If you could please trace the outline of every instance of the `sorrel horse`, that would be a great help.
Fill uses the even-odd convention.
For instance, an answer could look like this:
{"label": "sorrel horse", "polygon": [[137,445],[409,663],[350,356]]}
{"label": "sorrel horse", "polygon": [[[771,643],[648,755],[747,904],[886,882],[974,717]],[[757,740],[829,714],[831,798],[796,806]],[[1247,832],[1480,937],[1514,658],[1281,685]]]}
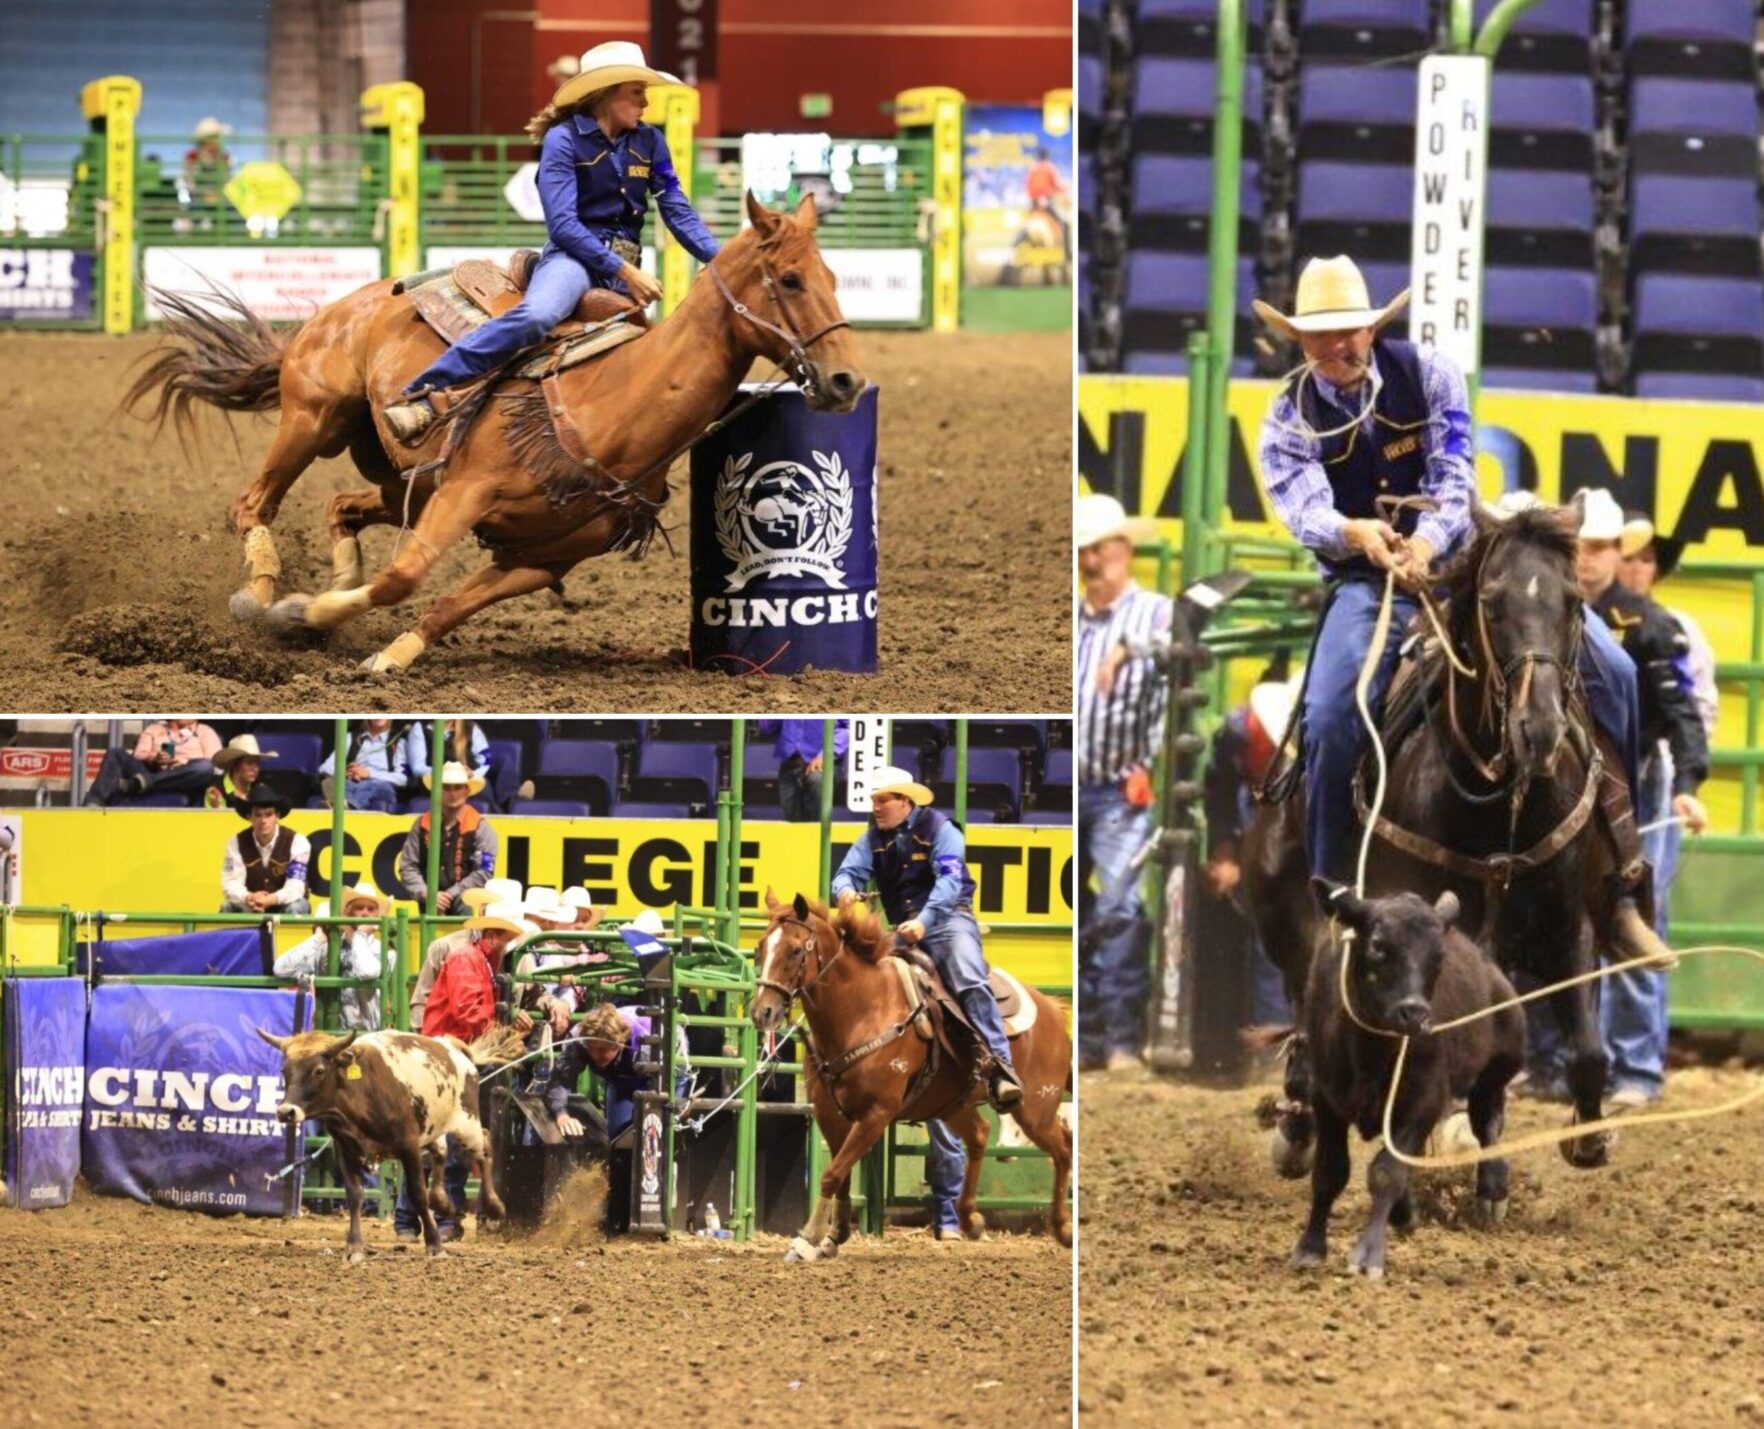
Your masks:
{"label": "sorrel horse", "polygon": [[[594,461],[591,468],[567,455],[538,384],[512,378],[480,414],[442,474],[416,471],[440,449],[440,426],[413,452],[396,444],[378,415],[442,351],[442,342],[388,279],[373,283],[324,308],[292,334],[278,334],[225,294],[239,326],[173,297],[168,331],[186,344],[161,351],[124,398],[130,407],[157,392],[156,418],[189,430],[196,401],[235,411],[280,410],[280,425],[260,475],[232,504],[231,524],[245,540],[248,583],[231,601],[241,618],[270,614],[276,629],[329,628],[411,597],[442,553],[470,531],[491,553],[486,564],[362,666],[376,673],[398,673],[462,621],[493,603],[553,586],[582,559],[625,548],[640,556],[657,528],[671,462],[724,411],[757,357],[775,360],[799,381],[810,404],[822,410],[849,411],[867,385],[851,331],[840,313],[832,274],[819,253],[812,196],[790,216],[769,210],[747,195],[750,226],[725,246],[676,311],[652,332],[560,374],[557,388]],[[329,503],[334,579],[331,591],[272,602],[281,568],[270,528],[290,487],[314,459],[347,452],[373,488],[341,494]],[[363,583],[360,531],[414,521],[394,560],[371,581]]]}
{"label": "sorrel horse", "polygon": [[[990,1127],[970,1099],[970,1072],[916,1032],[925,1023],[914,1011],[888,952],[893,943],[876,915],[859,902],[833,912],[799,895],[787,905],[767,890],[770,925],[756,950],[759,982],[750,1017],[761,1032],[776,1031],[800,997],[812,1039],[804,1078],[817,1122],[834,1156],[822,1176],[813,1213],[785,1258],[813,1262],[832,1255],[851,1234],[850,1176],[858,1162],[895,1120],[939,1118],[967,1144],[967,1166],[957,1205],[965,1235],[977,1239],[985,1229],[975,1198]],[[1070,1130],[1058,1113],[1070,1081],[1072,1050],[1062,1010],[1035,989],[1027,989],[1037,1011],[1034,1023],[1013,1043],[1013,1061],[1025,1094],[1013,1114],[1029,1140],[1049,1154],[1055,1167],[1049,1226],[1062,1246],[1073,1243],[1067,1193],[1072,1155]],[[933,1055],[940,1060],[923,1076]]]}
{"label": "sorrel horse", "polygon": [[[1595,825],[1597,788],[1606,759],[1579,696],[1577,668],[1584,608],[1573,573],[1579,508],[1537,508],[1500,520],[1477,512],[1475,539],[1447,573],[1443,628],[1467,673],[1436,654],[1419,671],[1422,719],[1391,759],[1379,830],[1367,860],[1365,896],[1458,894],[1466,928],[1478,928],[1504,970],[1546,984],[1593,969],[1596,948],[1613,946],[1612,850]],[[1326,932],[1306,878],[1302,792],[1283,803],[1262,805],[1246,839],[1243,862],[1246,897],[1264,947],[1282,971],[1297,1011],[1309,964]],[[1593,983],[1554,994],[1548,1002],[1571,1050],[1567,1074],[1576,1123],[1598,1120],[1608,1064],[1599,1030]],[[1282,1118],[1274,1155],[1283,1174],[1303,1175],[1313,1132],[1308,1111],[1289,1110]],[[1562,1153],[1576,1167],[1598,1166],[1607,1159],[1609,1139],[1602,1131],[1563,1142]],[[1301,1044],[1288,1058],[1288,1103],[1308,1101],[1306,1052]]]}

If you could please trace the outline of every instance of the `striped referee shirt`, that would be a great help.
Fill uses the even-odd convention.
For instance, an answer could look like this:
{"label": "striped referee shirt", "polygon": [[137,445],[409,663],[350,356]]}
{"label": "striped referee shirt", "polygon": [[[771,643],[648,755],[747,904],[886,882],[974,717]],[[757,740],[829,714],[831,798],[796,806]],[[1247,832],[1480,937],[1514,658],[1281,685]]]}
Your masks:
{"label": "striped referee shirt", "polygon": [[1107,610],[1095,611],[1080,599],[1077,618],[1078,771],[1081,785],[1106,785],[1118,782],[1134,767],[1150,764],[1161,746],[1168,684],[1148,658],[1130,658],[1120,667],[1110,694],[1103,695],[1096,689],[1096,674],[1111,649],[1126,640],[1138,649],[1146,649],[1155,634],[1170,629],[1172,599],[1131,583]]}

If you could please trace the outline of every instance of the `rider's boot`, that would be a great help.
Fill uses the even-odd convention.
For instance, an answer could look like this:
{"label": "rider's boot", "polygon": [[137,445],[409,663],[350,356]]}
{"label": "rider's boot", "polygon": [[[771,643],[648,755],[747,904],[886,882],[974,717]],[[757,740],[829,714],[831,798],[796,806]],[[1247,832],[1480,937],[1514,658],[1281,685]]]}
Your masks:
{"label": "rider's boot", "polygon": [[1664,970],[1676,966],[1677,958],[1655,932],[1655,904],[1652,866],[1644,858],[1628,784],[1622,773],[1607,766],[1602,773],[1598,803],[1601,823],[1612,849],[1617,871],[1612,875],[1613,925],[1616,952],[1622,959],[1647,958]]}
{"label": "rider's boot", "polygon": [[421,443],[440,415],[426,391],[386,407],[382,414],[388,428],[395,439],[403,446],[413,447]]}
{"label": "rider's boot", "polygon": [[1012,1064],[1008,1042],[996,1001],[988,987],[969,988],[958,997],[971,1023],[978,1032],[990,1055],[992,1064],[988,1080],[988,1099],[993,1108],[1001,1113],[1013,1110],[1022,1101],[1023,1089]]}

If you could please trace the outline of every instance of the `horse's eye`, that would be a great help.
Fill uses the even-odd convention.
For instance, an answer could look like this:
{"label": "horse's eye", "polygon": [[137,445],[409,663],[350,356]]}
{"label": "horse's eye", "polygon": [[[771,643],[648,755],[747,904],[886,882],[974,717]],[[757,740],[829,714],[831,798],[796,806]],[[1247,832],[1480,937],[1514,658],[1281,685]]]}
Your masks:
{"label": "horse's eye", "polygon": [[796,293],[803,291],[803,283],[799,274],[794,272],[785,272],[780,279],[781,286],[788,292]]}

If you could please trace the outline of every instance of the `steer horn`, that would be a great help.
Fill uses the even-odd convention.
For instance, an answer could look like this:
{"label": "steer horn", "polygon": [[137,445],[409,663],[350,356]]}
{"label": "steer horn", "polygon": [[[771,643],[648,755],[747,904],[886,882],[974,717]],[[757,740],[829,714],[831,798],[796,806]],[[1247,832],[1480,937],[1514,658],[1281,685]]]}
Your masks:
{"label": "steer horn", "polygon": [[336,1057],[349,1048],[360,1034],[361,1029],[357,1028],[338,1038],[325,1052],[326,1057]]}
{"label": "steer horn", "polygon": [[260,1027],[253,1028],[260,1038],[280,1051],[285,1051],[287,1045],[292,1039],[291,1037],[277,1036]]}

